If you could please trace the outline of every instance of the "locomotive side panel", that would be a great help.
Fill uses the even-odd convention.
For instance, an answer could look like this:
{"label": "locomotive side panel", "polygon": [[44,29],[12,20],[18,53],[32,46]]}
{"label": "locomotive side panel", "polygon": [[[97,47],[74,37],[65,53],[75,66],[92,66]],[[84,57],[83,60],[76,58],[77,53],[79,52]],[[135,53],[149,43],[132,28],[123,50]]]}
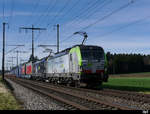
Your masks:
{"label": "locomotive side panel", "polygon": [[38,73],[40,74],[45,73],[45,59],[41,61],[40,61],[37,66],[37,73]]}
{"label": "locomotive side panel", "polygon": [[15,74],[16,78],[18,73],[18,68],[16,67],[14,70]]}
{"label": "locomotive side panel", "polygon": [[52,71],[53,67],[53,59],[49,59],[45,64],[46,68],[46,73],[49,74],[47,73],[52,73],[53,69]]}
{"label": "locomotive side panel", "polygon": [[69,65],[70,75],[72,75],[73,80],[78,81],[79,83],[80,79],[81,71],[80,67],[82,63],[81,53],[80,50],[79,46],[72,48],[69,53]]}
{"label": "locomotive side panel", "polygon": [[80,49],[77,45],[77,47],[71,49],[69,53],[70,57],[69,55],[69,61],[70,63],[69,62],[70,72],[73,73],[80,73],[80,68],[82,61]]}
{"label": "locomotive side panel", "polygon": [[32,78],[34,78],[34,79],[38,77],[38,67],[39,61],[32,64]]}
{"label": "locomotive side panel", "polygon": [[32,78],[36,79],[34,78],[43,79],[45,78],[45,77],[44,73],[45,75],[45,58],[44,60],[38,61],[34,63],[33,63],[32,67],[33,66],[32,74]]}
{"label": "locomotive side panel", "polygon": [[49,59],[46,64],[46,73],[54,75],[56,75],[61,76],[58,74],[64,74],[69,73],[69,59],[68,54],[58,57],[54,58],[51,58]]}

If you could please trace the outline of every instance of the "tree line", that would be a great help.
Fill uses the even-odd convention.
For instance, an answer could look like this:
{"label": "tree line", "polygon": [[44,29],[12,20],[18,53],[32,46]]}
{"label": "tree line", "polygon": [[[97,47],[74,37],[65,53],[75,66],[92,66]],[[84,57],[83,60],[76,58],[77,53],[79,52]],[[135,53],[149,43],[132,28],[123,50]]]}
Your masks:
{"label": "tree line", "polygon": [[150,72],[150,55],[133,54],[112,54],[109,52],[107,52],[106,57],[107,55],[108,65],[108,70],[109,74],[116,74],[131,73],[146,72]]}

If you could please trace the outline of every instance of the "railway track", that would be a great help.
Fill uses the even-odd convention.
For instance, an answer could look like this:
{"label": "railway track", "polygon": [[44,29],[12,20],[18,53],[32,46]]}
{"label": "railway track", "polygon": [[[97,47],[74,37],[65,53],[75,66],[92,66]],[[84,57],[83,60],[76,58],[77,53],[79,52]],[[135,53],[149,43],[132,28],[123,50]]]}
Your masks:
{"label": "railway track", "polygon": [[[85,94],[89,94],[88,95],[93,97],[96,98],[100,98],[102,96],[107,96],[111,98],[115,99],[115,98],[123,100],[121,101],[126,101],[127,106],[130,105],[128,106],[132,106],[131,103],[132,102],[137,103],[134,105],[139,105],[137,106],[136,106],[138,110],[147,109],[149,110],[150,108],[150,94],[139,93],[137,92],[126,91],[116,90],[110,89],[96,90],[84,88],[77,88],[71,87],[67,87],[68,89],[72,90],[81,91]],[[65,90],[67,88],[65,87],[64,87]],[[145,104],[145,108],[144,106]]]}
{"label": "railway track", "polygon": [[146,103],[150,103],[150,95],[141,93],[134,92],[124,91],[115,90],[109,89],[104,89],[104,91],[100,93],[103,94],[107,94],[113,96],[111,95],[127,100],[129,100],[132,101],[130,100],[135,101],[143,104]]}
{"label": "railway track", "polygon": [[[69,87],[66,88],[63,86],[56,86],[45,83],[34,81],[22,79],[14,78],[8,78],[15,82],[21,85],[31,89],[40,93],[48,96],[66,105],[64,106],[72,110],[72,109],[85,110],[138,110],[134,107],[131,107],[121,104],[109,102],[103,101],[99,99],[89,96],[84,96],[86,95],[82,94],[84,89],[84,91],[88,91],[85,89],[79,88],[72,88],[72,93],[66,89]],[[74,90],[78,90],[78,92],[74,92]],[[91,91],[91,90],[87,90],[89,91]],[[68,88],[70,88],[71,90],[71,87]]]}
{"label": "railway track", "polygon": [[99,94],[106,96],[114,97],[119,98],[130,101],[133,101],[144,104],[145,103],[150,103],[150,96],[149,94],[145,94],[136,92],[126,91],[117,90],[109,89],[104,89],[100,91],[96,90],[89,89],[83,88],[77,88],[69,87],[67,88],[74,89],[81,91],[88,92],[92,93]]}

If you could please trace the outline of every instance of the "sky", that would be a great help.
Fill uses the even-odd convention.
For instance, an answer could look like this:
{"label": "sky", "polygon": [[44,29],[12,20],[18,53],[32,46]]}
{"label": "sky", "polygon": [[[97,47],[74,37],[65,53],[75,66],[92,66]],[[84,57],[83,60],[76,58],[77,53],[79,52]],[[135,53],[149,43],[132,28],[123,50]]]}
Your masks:
{"label": "sky", "polygon": [[[46,57],[49,53],[44,53],[44,48],[37,46],[40,45],[56,45],[57,41],[57,30],[56,25],[59,24],[60,26],[59,30],[60,32],[60,51],[67,48],[77,44],[81,44],[84,37],[78,34],[74,35],[72,34],[78,31],[83,31],[87,33],[88,37],[85,44],[90,45],[97,45],[103,47],[105,52],[116,53],[126,53],[130,54],[132,53],[149,55],[150,53],[150,0],[0,0],[0,62],[2,59],[2,53],[3,31],[3,22],[7,23],[5,32],[6,36],[6,47],[5,66],[9,67],[12,66],[12,61],[11,57],[17,57],[17,53],[14,51],[23,51],[27,53],[19,53],[19,63],[23,63],[23,60],[27,61],[32,53],[31,49],[32,33],[31,29],[27,31],[18,29],[21,27],[32,27],[32,25],[35,27],[46,28],[46,30],[40,31],[34,31],[34,38],[35,54],[33,54],[39,58]],[[54,53],[57,51],[56,47],[46,47],[52,49]],[[16,49],[15,50],[16,46],[9,46],[12,45],[25,45]],[[14,58],[13,63],[15,67],[16,64],[16,58]],[[13,51],[8,52],[13,49]],[[0,64],[1,67],[1,61]]]}

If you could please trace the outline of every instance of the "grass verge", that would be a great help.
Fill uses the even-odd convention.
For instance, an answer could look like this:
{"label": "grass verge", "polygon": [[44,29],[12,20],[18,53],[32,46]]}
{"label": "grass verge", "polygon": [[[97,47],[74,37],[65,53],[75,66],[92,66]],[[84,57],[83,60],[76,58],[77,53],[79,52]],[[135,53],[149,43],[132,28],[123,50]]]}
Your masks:
{"label": "grass verge", "polygon": [[150,77],[118,77],[114,78],[110,77],[108,81],[109,82],[103,83],[103,88],[107,88],[121,90],[134,91],[138,92],[142,92],[150,94]]}
{"label": "grass verge", "polygon": [[18,110],[22,109],[21,106],[17,101],[12,94],[7,88],[5,84],[7,84],[3,82],[1,76],[0,78],[0,110]]}

